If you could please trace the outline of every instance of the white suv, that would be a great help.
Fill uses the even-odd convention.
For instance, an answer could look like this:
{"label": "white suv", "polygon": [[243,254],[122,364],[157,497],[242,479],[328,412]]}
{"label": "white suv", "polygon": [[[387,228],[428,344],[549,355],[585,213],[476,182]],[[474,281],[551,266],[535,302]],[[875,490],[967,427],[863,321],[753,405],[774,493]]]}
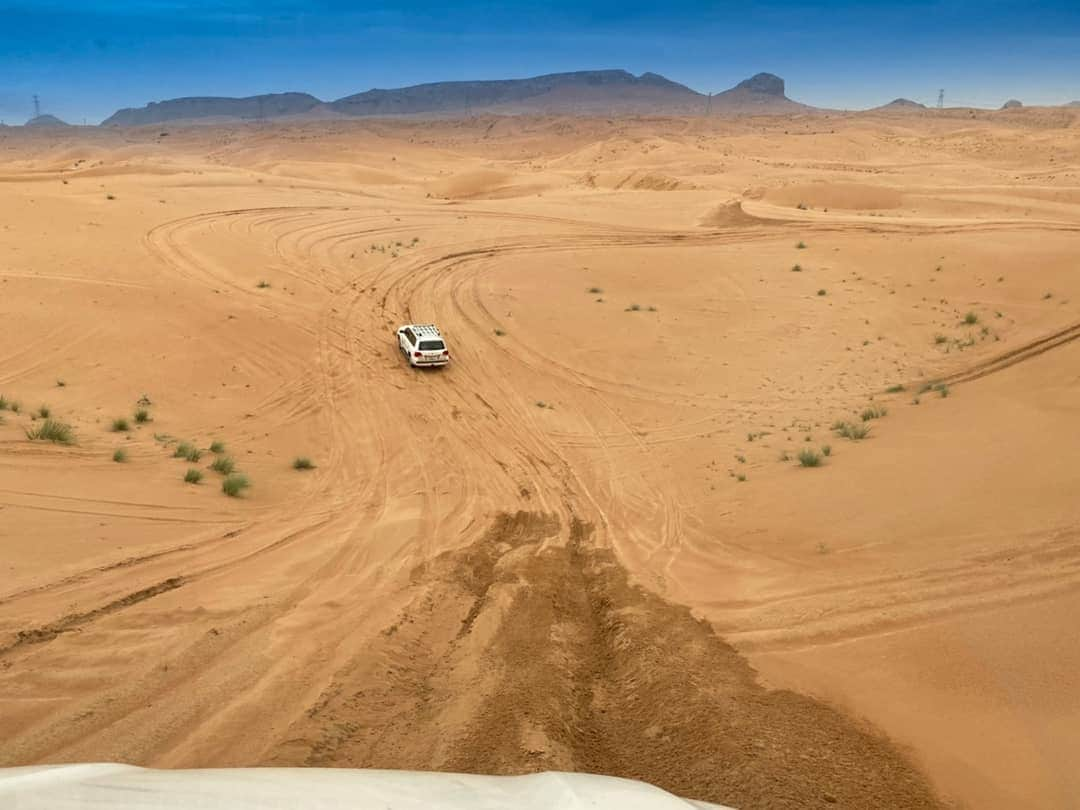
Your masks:
{"label": "white suv", "polygon": [[447,365],[450,360],[450,353],[440,332],[434,324],[409,324],[400,327],[397,331],[399,347],[412,367],[441,366]]}

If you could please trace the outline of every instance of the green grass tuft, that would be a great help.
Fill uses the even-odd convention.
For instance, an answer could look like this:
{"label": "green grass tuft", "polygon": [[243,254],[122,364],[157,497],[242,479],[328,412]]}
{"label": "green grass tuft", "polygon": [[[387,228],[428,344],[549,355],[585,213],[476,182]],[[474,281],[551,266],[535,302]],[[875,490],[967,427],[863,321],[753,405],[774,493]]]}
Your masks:
{"label": "green grass tuft", "polygon": [[112,456],[112,460],[117,463],[123,463],[127,461],[128,457],[126,451],[122,449],[118,449],[114,451]]}
{"label": "green grass tuft", "polygon": [[294,470],[310,470],[315,468],[315,466],[311,459],[307,457],[298,457],[293,460],[292,466]]}
{"label": "green grass tuft", "polygon": [[802,241],[801,241],[796,244],[796,249],[803,250],[801,249],[806,249],[807,247],[806,243]]}
{"label": "green grass tuft", "polygon": [[799,466],[808,468],[821,466],[822,462],[822,456],[816,451],[809,448],[805,448],[799,452],[798,456]]}
{"label": "green grass tuft", "polygon": [[225,451],[225,447],[224,443],[218,440],[214,440],[210,445],[209,449],[211,453],[216,454],[220,454]]}
{"label": "green grass tuft", "polygon": [[36,415],[41,418],[45,419],[50,418],[51,412],[48,406],[43,405],[38,408]]}
{"label": "green grass tuft", "polygon": [[906,387],[902,384],[896,384],[887,388],[886,392],[891,394],[904,392]]}
{"label": "green grass tuft", "polygon": [[235,462],[231,457],[225,456],[218,456],[210,466],[211,469],[227,476],[234,472],[235,466]]}
{"label": "green grass tuft", "polygon": [[866,408],[861,412],[860,417],[864,422],[884,417],[888,412],[886,407],[881,405],[873,405]]}
{"label": "green grass tuft", "polygon": [[974,311],[970,311],[965,314],[963,320],[964,324],[969,325],[974,325],[978,323],[979,319],[978,315]]}
{"label": "green grass tuft", "polygon": [[48,441],[59,444],[70,445],[74,443],[74,436],[71,426],[52,419],[47,419],[34,429],[26,430],[27,437],[32,440]]}
{"label": "green grass tuft", "polygon": [[193,468],[189,468],[186,472],[184,478],[184,482],[191,484],[199,484],[203,477],[203,473],[199,469]]}
{"label": "green grass tuft", "polygon": [[177,458],[182,458],[190,462],[194,463],[199,461],[202,455],[202,451],[196,447],[192,442],[180,442],[174,450],[173,456]]}
{"label": "green grass tuft", "polygon": [[125,418],[121,417],[113,420],[111,424],[111,430],[114,432],[126,432],[130,430],[130,426],[128,420]]}
{"label": "green grass tuft", "polygon": [[141,424],[151,421],[149,412],[146,408],[141,408],[136,410],[134,416],[135,422]]}
{"label": "green grass tuft", "polygon": [[823,445],[821,448],[821,452],[823,456],[827,457],[831,456],[831,445]]}
{"label": "green grass tuft", "polygon": [[222,491],[227,495],[231,497],[236,497],[240,495],[242,491],[250,487],[250,481],[245,475],[239,474],[230,474],[222,481]]}
{"label": "green grass tuft", "polygon": [[840,437],[852,440],[860,440],[865,439],[869,434],[871,427],[865,423],[840,422],[833,425],[833,429]]}

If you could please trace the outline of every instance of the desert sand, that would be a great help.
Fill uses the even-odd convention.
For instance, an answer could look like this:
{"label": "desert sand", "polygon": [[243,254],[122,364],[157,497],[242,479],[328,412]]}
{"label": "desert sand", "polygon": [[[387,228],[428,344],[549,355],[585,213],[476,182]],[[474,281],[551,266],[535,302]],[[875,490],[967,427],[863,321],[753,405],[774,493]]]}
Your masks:
{"label": "desert sand", "polygon": [[[971,117],[898,114],[730,119],[477,118],[463,121],[364,121],[122,130],[0,131],[0,416],[0,765],[109,760],[158,767],[329,765],[516,773],[559,768],[641,778],[688,797],[740,807],[1080,807],[1080,464],[1080,112],[1027,109]],[[403,322],[438,322],[455,358],[446,370],[412,371],[398,352],[393,330]],[[252,486],[228,498],[212,462],[227,455]],[[45,422],[43,409],[74,432],[69,446],[27,438]],[[870,430],[862,440],[838,435],[843,422]],[[202,452],[190,461],[174,456],[185,441]]]}

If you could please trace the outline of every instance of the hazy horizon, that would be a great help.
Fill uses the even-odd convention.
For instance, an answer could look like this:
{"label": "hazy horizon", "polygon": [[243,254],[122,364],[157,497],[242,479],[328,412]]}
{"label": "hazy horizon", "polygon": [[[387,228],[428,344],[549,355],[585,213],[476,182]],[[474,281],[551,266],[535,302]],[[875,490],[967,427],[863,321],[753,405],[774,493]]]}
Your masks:
{"label": "hazy horizon", "polygon": [[862,110],[902,97],[933,105],[940,87],[946,90],[946,105],[996,107],[1013,97],[1028,105],[1061,104],[1080,99],[1080,8],[1067,3],[953,0],[861,6],[785,0],[741,6],[676,1],[662,10],[642,3],[556,3],[542,10],[477,2],[393,4],[286,0],[105,0],[83,4],[69,0],[0,0],[0,120],[20,124],[33,115],[33,94],[40,95],[42,110],[73,123],[97,123],[119,109],[182,96],[245,96],[277,92],[306,92],[328,101],[375,87],[388,88],[440,81],[516,78],[577,70],[624,69],[636,74],[652,71],[704,93],[721,91],[763,70],[784,77],[790,98],[819,107]]}

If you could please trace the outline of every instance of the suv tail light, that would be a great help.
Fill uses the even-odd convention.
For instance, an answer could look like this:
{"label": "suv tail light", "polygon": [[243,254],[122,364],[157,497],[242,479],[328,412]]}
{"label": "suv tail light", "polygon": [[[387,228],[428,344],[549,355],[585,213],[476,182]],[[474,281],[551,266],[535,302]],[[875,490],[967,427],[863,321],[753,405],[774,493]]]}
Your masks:
{"label": "suv tail light", "polygon": [[413,354],[414,358],[422,358],[423,354],[419,351],[415,351]]}
{"label": "suv tail light", "polygon": [[442,352],[443,356],[449,357],[450,355],[449,351],[447,350],[445,350]]}

